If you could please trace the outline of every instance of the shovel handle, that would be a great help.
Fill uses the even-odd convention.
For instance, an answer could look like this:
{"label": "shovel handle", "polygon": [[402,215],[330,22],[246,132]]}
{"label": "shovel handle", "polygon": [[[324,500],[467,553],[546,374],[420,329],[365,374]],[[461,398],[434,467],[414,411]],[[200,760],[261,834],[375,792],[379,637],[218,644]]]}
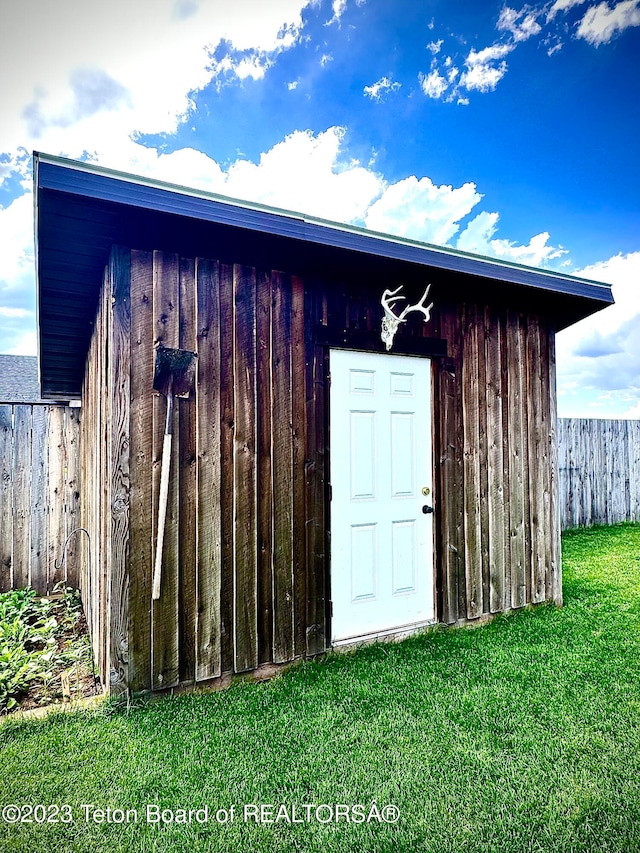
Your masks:
{"label": "shovel handle", "polygon": [[171,433],[165,433],[163,444],[159,501],[157,538],[152,593],[152,598],[157,601],[160,597],[163,543],[167,508],[171,454],[172,437]]}

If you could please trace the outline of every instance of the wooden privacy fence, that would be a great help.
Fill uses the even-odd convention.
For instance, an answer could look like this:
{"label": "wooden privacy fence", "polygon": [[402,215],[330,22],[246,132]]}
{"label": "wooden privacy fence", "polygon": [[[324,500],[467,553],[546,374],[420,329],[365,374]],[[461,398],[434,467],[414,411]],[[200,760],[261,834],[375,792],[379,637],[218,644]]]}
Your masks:
{"label": "wooden privacy fence", "polygon": [[617,523],[623,521],[640,521],[640,420],[571,419],[559,419],[558,426],[560,499],[563,528]]}
{"label": "wooden privacy fence", "polygon": [[66,561],[62,569],[55,569],[55,560],[60,560],[66,536],[79,525],[79,409],[57,404],[0,404],[0,591],[31,585],[40,594],[50,593],[57,582],[63,580],[74,586],[78,586],[78,544],[74,536],[70,542]]}

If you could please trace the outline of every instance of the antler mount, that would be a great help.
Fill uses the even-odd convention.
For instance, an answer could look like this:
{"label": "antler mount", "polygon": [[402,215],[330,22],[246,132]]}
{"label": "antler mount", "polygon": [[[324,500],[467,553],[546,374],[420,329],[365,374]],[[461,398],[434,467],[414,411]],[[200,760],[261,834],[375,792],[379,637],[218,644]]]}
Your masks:
{"label": "antler mount", "polygon": [[413,311],[418,311],[423,314],[425,323],[430,320],[430,311],[433,306],[433,301],[426,308],[424,303],[430,290],[431,285],[429,284],[419,302],[413,305],[407,305],[398,316],[393,310],[393,306],[399,301],[407,298],[400,294],[403,284],[394,290],[385,289],[382,295],[381,304],[385,312],[382,319],[381,338],[385,344],[387,352],[392,349],[394,337],[400,324],[406,322],[406,316]]}

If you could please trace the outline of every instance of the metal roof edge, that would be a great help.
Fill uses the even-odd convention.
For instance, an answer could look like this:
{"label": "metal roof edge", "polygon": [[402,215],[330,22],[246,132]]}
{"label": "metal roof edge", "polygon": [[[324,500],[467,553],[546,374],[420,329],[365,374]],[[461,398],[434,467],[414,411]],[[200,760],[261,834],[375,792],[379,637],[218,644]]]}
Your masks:
{"label": "metal roof edge", "polygon": [[[454,271],[501,279],[508,282],[587,298],[606,304],[614,303],[611,286],[606,283],[556,271],[538,268],[431,244],[313,216],[184,186],[135,175],[94,164],[34,151],[34,181],[36,189],[40,188],[40,163],[144,188],[161,193],[168,193],[246,212],[250,211],[290,227],[279,230],[272,224],[271,233],[305,241],[324,244],[365,253],[386,255],[391,258],[432,266],[441,266]],[[241,223],[236,221],[226,223],[256,231],[260,225],[247,221]],[[203,217],[195,212],[173,211],[174,215]],[[94,197],[90,192],[82,192],[77,188],[63,191]],[[223,218],[207,217],[214,221],[224,223]],[[355,238],[356,242],[349,242],[349,237]]]}

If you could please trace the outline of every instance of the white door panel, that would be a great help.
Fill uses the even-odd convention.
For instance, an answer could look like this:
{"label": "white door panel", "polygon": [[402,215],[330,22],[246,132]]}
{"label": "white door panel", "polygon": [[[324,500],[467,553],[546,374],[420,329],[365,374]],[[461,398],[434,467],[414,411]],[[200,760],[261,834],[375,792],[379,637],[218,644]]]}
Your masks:
{"label": "white door panel", "polygon": [[[423,514],[422,505],[432,503],[431,410],[430,363],[428,359],[337,350],[330,351],[331,390],[330,395],[331,481],[332,488],[331,533],[332,642],[387,632],[431,621],[434,617],[432,515]],[[428,498],[421,493],[424,487],[430,490]]]}

